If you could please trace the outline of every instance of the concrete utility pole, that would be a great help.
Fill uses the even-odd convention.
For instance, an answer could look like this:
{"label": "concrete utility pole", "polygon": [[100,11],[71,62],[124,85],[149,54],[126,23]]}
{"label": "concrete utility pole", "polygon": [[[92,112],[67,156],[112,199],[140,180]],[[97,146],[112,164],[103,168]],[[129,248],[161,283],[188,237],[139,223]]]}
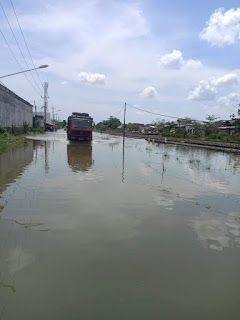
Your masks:
{"label": "concrete utility pole", "polygon": [[44,121],[45,131],[46,129],[46,121],[47,117],[48,103],[48,83],[46,82],[45,81],[43,85],[44,89],[44,98],[43,96],[44,100]]}
{"label": "concrete utility pole", "polygon": [[35,117],[37,115],[36,106],[36,104],[34,100],[35,113]]}
{"label": "concrete utility pole", "polygon": [[124,120],[123,133],[124,138],[125,136],[125,125],[126,111],[126,103],[125,101],[124,110]]}

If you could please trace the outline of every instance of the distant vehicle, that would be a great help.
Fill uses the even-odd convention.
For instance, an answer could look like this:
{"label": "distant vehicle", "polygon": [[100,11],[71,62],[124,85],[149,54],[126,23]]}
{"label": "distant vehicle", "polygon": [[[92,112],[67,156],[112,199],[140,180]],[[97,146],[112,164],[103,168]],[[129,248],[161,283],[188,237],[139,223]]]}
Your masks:
{"label": "distant vehicle", "polygon": [[73,112],[71,116],[68,117],[67,126],[67,136],[68,140],[92,140],[92,136],[93,120],[87,113],[83,113]]}
{"label": "distant vehicle", "polygon": [[57,131],[57,129],[56,125],[52,124],[46,123],[46,127],[45,125],[46,131],[51,131],[52,132]]}

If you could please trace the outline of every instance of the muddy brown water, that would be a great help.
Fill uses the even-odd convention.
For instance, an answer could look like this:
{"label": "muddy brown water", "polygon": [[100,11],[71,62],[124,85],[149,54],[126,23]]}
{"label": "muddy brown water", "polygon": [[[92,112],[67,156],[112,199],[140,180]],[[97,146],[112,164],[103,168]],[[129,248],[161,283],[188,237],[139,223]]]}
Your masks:
{"label": "muddy brown water", "polygon": [[152,319],[238,319],[240,315],[240,155],[171,145],[154,145],[143,140],[125,139],[124,151],[122,138],[96,133],[92,143],[68,143],[64,130],[32,138],[22,147],[10,150],[0,156],[0,319],[59,319]]}

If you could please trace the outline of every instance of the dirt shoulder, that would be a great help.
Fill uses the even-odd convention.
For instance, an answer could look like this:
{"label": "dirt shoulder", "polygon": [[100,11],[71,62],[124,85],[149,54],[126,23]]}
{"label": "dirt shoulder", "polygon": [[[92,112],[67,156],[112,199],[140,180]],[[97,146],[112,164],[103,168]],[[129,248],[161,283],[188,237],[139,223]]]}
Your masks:
{"label": "dirt shoulder", "polygon": [[[164,138],[166,137],[160,137],[157,135],[150,135],[127,132],[125,134],[126,137],[137,139],[143,139],[147,140],[151,139],[160,141],[160,143],[165,143],[172,144],[183,145],[191,147],[195,147],[204,148],[208,149],[221,151],[239,153],[240,155],[240,143],[230,142],[215,141],[191,139],[176,138],[170,137]],[[118,136],[122,136],[122,132],[112,131],[106,131],[102,132],[105,133]]]}

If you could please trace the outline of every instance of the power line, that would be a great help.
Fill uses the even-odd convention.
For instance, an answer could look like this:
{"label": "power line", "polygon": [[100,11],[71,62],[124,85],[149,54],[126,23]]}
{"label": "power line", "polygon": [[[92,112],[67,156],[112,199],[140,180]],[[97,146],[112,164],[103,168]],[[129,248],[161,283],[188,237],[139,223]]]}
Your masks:
{"label": "power line", "polygon": [[115,118],[120,114],[123,109],[125,105],[123,105],[123,106],[118,112],[115,117]]}
{"label": "power line", "polygon": [[143,109],[129,104],[127,102],[127,105],[135,109],[137,109],[144,112],[160,116],[164,117],[175,118],[173,119],[177,119],[180,117],[171,116],[158,113],[153,112],[146,110]]}
{"label": "power line", "polygon": [[[158,113],[149,111],[135,106],[131,105],[127,103],[127,105],[131,107],[139,110],[144,112],[156,115],[163,117],[166,117],[175,119],[179,119],[181,117],[172,116]],[[192,119],[192,121],[195,121],[202,122],[203,120]]]}
{"label": "power line", "polygon": [[[30,69],[30,68],[21,49],[18,41],[12,28],[7,16],[3,7],[0,1],[0,6],[2,10],[9,27],[14,38],[18,48],[25,63],[28,69]],[[33,76],[31,72],[30,73],[32,78],[35,83],[40,90],[41,92],[41,89]]]}
{"label": "power line", "polygon": [[[18,65],[22,71],[24,71],[16,57],[8,42],[1,29],[0,28],[0,32],[7,45],[13,56]],[[28,78],[24,72],[23,74],[29,83],[32,87],[35,92],[39,95],[39,93]]]}
{"label": "power line", "polygon": [[6,87],[2,81],[0,81],[0,84],[5,87]]}
{"label": "power line", "polygon": [[[34,63],[33,59],[28,46],[24,35],[20,24],[19,20],[17,16],[16,11],[13,4],[12,0],[9,0],[11,4],[13,10],[21,32],[23,39],[29,55],[31,60],[34,67],[35,69],[36,67]],[[42,87],[42,82],[40,78],[39,74],[37,70],[35,70],[36,73],[39,81]]]}

